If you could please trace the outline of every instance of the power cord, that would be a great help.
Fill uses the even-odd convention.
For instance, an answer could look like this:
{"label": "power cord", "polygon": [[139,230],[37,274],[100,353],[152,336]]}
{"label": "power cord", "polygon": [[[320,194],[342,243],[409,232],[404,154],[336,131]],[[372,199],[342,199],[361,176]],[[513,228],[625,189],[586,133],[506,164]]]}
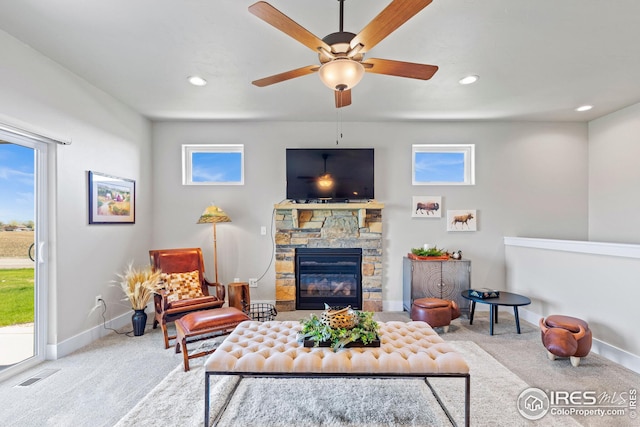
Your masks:
{"label": "power cord", "polygon": [[117,330],[106,326],[106,318],[105,314],[107,308],[106,303],[103,298],[99,298],[98,301],[102,303],[103,309],[101,315],[103,319],[103,325],[104,329],[112,331],[120,335],[125,335],[129,337],[133,337],[133,335],[130,335],[134,332],[133,330],[126,332],[120,332]]}

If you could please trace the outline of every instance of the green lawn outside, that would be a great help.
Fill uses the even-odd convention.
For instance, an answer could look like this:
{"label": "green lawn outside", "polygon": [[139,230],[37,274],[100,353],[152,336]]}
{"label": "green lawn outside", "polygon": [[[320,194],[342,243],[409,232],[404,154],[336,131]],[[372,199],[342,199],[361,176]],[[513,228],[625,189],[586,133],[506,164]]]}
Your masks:
{"label": "green lawn outside", "polygon": [[0,269],[0,327],[18,324],[34,322],[34,268],[27,268],[25,269]]}

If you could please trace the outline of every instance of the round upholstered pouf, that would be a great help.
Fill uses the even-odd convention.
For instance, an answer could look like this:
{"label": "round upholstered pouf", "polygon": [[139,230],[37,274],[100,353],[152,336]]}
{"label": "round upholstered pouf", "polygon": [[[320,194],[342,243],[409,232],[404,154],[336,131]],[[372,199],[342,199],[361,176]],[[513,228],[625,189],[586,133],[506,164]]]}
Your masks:
{"label": "round upholstered pouf", "polygon": [[413,301],[410,316],[413,321],[423,321],[427,323],[432,327],[443,327],[445,333],[447,331],[451,321],[451,309],[450,302],[446,300],[435,298],[421,298]]}

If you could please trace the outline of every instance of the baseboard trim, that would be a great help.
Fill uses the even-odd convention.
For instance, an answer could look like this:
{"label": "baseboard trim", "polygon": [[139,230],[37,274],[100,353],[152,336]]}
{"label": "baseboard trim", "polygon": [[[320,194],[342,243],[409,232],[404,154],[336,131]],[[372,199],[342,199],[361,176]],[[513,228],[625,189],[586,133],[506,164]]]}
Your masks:
{"label": "baseboard trim", "polygon": [[382,311],[399,312],[404,311],[403,302],[404,301],[398,300],[394,300],[390,301],[383,301]]}
{"label": "baseboard trim", "polygon": [[[619,364],[635,372],[640,374],[640,357],[610,344],[599,339],[593,338],[591,351],[611,361]],[[521,307],[520,307],[519,312],[520,318],[525,320],[535,325],[538,325],[540,319],[546,316],[544,316]]]}
{"label": "baseboard trim", "polygon": [[[118,329],[131,324],[131,312],[127,312],[107,321],[103,324],[98,325],[92,328],[56,344],[47,344],[46,349],[46,360],[56,360],[70,354],[75,351],[112,332],[104,327]],[[152,319],[153,314],[149,315]]]}

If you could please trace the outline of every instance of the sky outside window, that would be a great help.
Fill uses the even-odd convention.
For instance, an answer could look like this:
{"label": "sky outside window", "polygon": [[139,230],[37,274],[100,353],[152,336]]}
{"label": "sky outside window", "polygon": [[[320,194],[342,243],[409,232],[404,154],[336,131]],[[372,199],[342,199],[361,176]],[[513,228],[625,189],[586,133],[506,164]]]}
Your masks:
{"label": "sky outside window", "polygon": [[465,181],[465,165],[464,161],[465,153],[449,152],[415,152],[415,181],[422,182],[450,182],[461,183]]}
{"label": "sky outside window", "polygon": [[238,152],[222,152],[218,153],[206,152],[196,152],[192,154],[192,182],[239,182],[242,178],[242,154]]}
{"label": "sky outside window", "polygon": [[34,220],[34,151],[33,149],[13,144],[4,144],[0,143],[0,221],[7,224],[13,221],[20,223]]}

